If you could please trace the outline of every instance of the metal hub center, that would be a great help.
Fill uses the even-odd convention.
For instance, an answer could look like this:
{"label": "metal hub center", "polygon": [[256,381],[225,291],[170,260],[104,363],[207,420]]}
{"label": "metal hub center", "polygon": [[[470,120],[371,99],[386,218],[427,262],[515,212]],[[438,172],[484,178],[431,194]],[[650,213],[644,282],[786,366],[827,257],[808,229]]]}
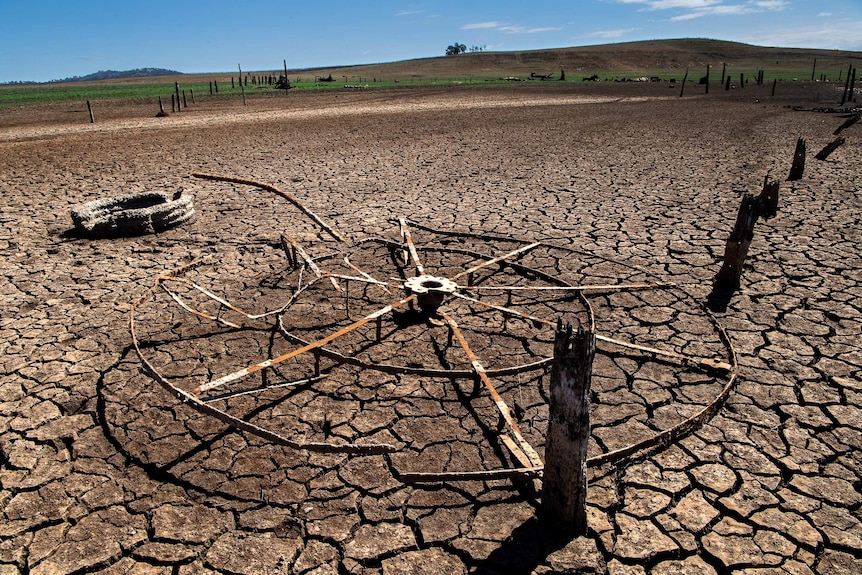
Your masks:
{"label": "metal hub center", "polygon": [[419,307],[424,311],[432,313],[441,305],[446,295],[456,292],[458,288],[457,284],[448,278],[425,275],[410,278],[403,283],[404,289],[410,294],[416,295]]}

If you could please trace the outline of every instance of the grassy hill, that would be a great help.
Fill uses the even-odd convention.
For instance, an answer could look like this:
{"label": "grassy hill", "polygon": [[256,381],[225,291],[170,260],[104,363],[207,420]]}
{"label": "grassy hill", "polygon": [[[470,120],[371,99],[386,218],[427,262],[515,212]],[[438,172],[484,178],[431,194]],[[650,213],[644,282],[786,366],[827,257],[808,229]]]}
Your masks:
{"label": "grassy hill", "polygon": [[680,77],[688,67],[695,73],[705,71],[708,64],[720,73],[721,66],[726,65],[729,72],[752,73],[763,68],[772,77],[797,77],[810,80],[815,58],[817,62],[815,73],[818,79],[821,73],[837,77],[839,70],[846,71],[848,65],[862,62],[862,52],[810,49],[763,47],[740,43],[705,39],[680,39],[635,42],[526,51],[473,53],[368,65],[334,67],[295,72],[291,70],[290,75],[331,75],[336,79],[363,77],[380,78],[486,78],[512,76],[527,77],[530,73],[559,75],[560,69],[565,70],[567,80],[574,81],[596,74],[607,78],[641,76]]}

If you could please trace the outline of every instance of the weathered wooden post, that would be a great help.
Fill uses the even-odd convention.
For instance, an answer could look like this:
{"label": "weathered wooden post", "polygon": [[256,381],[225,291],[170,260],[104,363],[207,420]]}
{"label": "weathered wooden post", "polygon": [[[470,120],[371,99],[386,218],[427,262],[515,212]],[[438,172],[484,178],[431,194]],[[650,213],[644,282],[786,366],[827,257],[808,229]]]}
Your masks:
{"label": "weathered wooden post", "polygon": [[767,219],[777,216],[779,196],[779,182],[773,179],[767,174],[764,179],[763,188],[758,198],[758,210],[760,215]]}
{"label": "weathered wooden post", "polygon": [[801,179],[804,172],[806,156],[806,144],[804,138],[798,138],[791,168],[788,178],[789,181],[793,181]]}
{"label": "weathered wooden post", "polygon": [[90,101],[88,99],[86,102],[90,120],[91,123],[95,123],[94,115],[93,112]]}
{"label": "weathered wooden post", "polygon": [[164,107],[161,96],[158,97],[159,108],[159,112],[156,117],[164,117],[168,115],[165,112]]}
{"label": "weathered wooden post", "polygon": [[589,401],[592,366],[595,353],[595,335],[581,326],[574,330],[570,324],[564,325],[558,320],[555,336],[554,354],[550,377],[549,420],[546,445],[540,517],[542,522],[556,530],[573,535],[585,535],[587,530],[586,500],[587,484],[587,447],[590,434]]}
{"label": "weathered wooden post", "polygon": [[854,67],[852,71],[849,88],[847,98],[848,102],[856,102],[855,93],[856,67]]}
{"label": "weathered wooden post", "polygon": [[822,161],[827,159],[830,154],[836,149],[845,143],[845,138],[840,136],[828,144],[819,152],[815,156],[815,158]]}
{"label": "weathered wooden post", "polygon": [[721,79],[720,84],[724,84],[725,82],[726,68],[726,62],[724,62],[722,68]]}
{"label": "weathered wooden post", "polygon": [[728,75],[725,81],[725,90],[728,91],[730,90],[731,83],[731,79],[730,75]]}
{"label": "weathered wooden post", "polygon": [[852,68],[852,63],[848,68],[848,73],[846,78],[845,85],[844,89],[842,93],[842,97],[840,105],[844,105],[847,100],[847,96],[850,84],[850,79]]}
{"label": "weathered wooden post", "polygon": [[753,235],[755,223],[760,216],[768,219],[775,216],[778,210],[779,188],[779,182],[767,175],[764,180],[763,188],[759,196],[755,198],[752,194],[746,193],[743,197],[739,210],[734,228],[727,241],[722,267],[716,276],[712,291],[708,297],[708,304],[725,305],[732,293],[739,289],[742,269]]}
{"label": "weathered wooden post", "polygon": [[186,91],[184,90],[182,90],[182,104],[184,108],[187,108],[187,104]]}
{"label": "weathered wooden post", "polygon": [[812,81],[816,80],[815,79],[815,75],[817,59],[815,57],[812,69],[811,80]]}
{"label": "weathered wooden post", "polygon": [[833,133],[833,135],[838,135],[844,130],[848,128],[858,122],[862,116],[862,114],[856,114],[852,115],[840,126]]}
{"label": "weathered wooden post", "polygon": [[740,73],[740,88],[744,88],[744,73]]}
{"label": "weathered wooden post", "polygon": [[191,100],[193,104],[197,103],[195,101],[194,90],[192,89],[190,89]]}
{"label": "weathered wooden post", "polygon": [[687,68],[683,78],[680,93],[680,98],[683,97],[685,85],[687,78],[689,70]]}
{"label": "weathered wooden post", "polygon": [[705,78],[705,93],[707,94],[709,93],[710,75],[710,66],[708,63],[707,66]]}
{"label": "weathered wooden post", "polygon": [[175,87],[177,111],[181,110],[180,90],[178,84],[178,82],[175,82]]}
{"label": "weathered wooden post", "polygon": [[242,79],[242,73],[240,64],[238,62],[239,76],[239,82],[241,90],[243,104],[246,105],[246,100],[244,91],[244,87]]}
{"label": "weathered wooden post", "polygon": [[219,93],[217,80],[215,80],[214,79],[213,84],[215,90],[215,93]]}
{"label": "weathered wooden post", "polygon": [[209,83],[209,89],[210,95],[213,95],[213,83],[211,80]]}
{"label": "weathered wooden post", "polygon": [[773,82],[773,84],[771,92],[771,96],[774,97],[776,89],[777,83],[777,78],[775,78]]}
{"label": "weathered wooden post", "polygon": [[726,297],[739,289],[742,269],[753,235],[754,226],[758,217],[757,200],[752,194],[746,193],[743,197],[739,210],[735,226],[726,244],[723,264],[715,279],[711,297],[718,295]]}
{"label": "weathered wooden post", "polygon": [[171,94],[171,103],[172,113],[176,112],[175,95],[173,94]]}

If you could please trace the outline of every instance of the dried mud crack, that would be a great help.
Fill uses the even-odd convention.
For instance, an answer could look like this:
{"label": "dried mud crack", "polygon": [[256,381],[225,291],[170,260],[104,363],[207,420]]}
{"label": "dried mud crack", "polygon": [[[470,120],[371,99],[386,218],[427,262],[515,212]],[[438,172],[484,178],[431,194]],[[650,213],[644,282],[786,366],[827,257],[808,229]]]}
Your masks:
{"label": "dried mud crack", "polygon": [[[282,232],[343,262],[334,241],[284,200],[237,184],[198,181],[191,172],[232,174],[278,185],[360,245],[349,262],[390,282],[400,264],[377,239],[399,242],[391,219],[399,215],[437,230],[484,234],[564,247],[537,249],[524,264],[567,282],[674,282],[681,292],[650,290],[590,295],[598,332],[688,355],[710,355],[721,341],[693,305],[708,295],[742,191],[757,192],[766,173],[784,177],[798,136],[817,150],[831,140],[842,119],[785,106],[817,107],[800,86],[797,101],[770,101],[768,92],[677,98],[620,85],[617,93],[527,93],[521,90],[345,95],[345,100],[290,100],[295,107],[265,101],[156,119],[130,117],[85,127],[31,119],[0,131],[0,181],[5,203],[0,220],[2,316],[0,320],[0,573],[11,573],[537,573],[858,573],[862,568],[861,376],[860,124],[842,130],[846,142],[824,162],[811,160],[801,181],[782,182],[779,215],[758,225],[739,291],[719,316],[737,352],[740,377],[718,413],[680,440],[589,471],[589,535],[570,541],[557,541],[535,521],[537,496],[529,482],[494,480],[404,484],[393,472],[492,469],[511,464],[510,453],[496,442],[500,418],[481,383],[409,372],[440,368],[470,371],[461,348],[447,340],[447,329],[404,311],[376,338],[374,328],[334,342],[328,350],[410,369],[391,374],[373,370],[350,371],[321,359],[321,379],[292,385],[279,401],[232,397],[227,410],[310,442],[391,444],[397,452],[372,455],[295,450],[237,430],[183,405],[146,375],[129,347],[128,310],[158,274],[210,256],[191,276],[237,306],[259,311],[289,295],[299,272],[284,256]],[[591,455],[610,452],[683,420],[721,391],[722,380],[677,362],[606,346],[595,361]],[[250,320],[239,330],[189,318],[165,304],[144,309],[141,316],[143,351],[154,366],[189,389],[293,346],[277,324]],[[520,306],[539,318],[545,310],[583,317],[582,303],[519,295],[493,300],[478,292],[462,292],[491,304],[497,309],[461,299],[443,304],[489,369],[520,365],[545,356],[547,346],[532,322],[499,311]],[[195,221],[143,237],[89,240],[70,233],[69,208],[95,198],[183,187],[195,195]],[[284,324],[292,338],[314,340],[391,297],[382,288],[352,281],[348,299],[325,281],[298,297]],[[542,452],[547,413],[546,379],[539,370],[494,380],[500,393],[518,412],[525,440]],[[428,274],[449,279],[476,261],[469,252],[500,253],[520,244],[481,245],[466,237],[438,246],[429,230],[410,228]],[[312,359],[301,358],[256,375],[255,384],[277,385],[314,370]],[[485,281],[541,283],[505,266],[489,266]]]}

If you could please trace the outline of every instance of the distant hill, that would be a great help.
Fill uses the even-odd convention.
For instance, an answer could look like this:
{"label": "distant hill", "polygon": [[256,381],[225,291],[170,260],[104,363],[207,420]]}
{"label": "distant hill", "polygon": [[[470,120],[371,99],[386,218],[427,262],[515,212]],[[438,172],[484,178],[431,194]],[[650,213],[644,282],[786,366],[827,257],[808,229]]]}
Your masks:
{"label": "distant hill", "polygon": [[426,78],[510,76],[528,77],[532,72],[543,74],[559,73],[562,68],[573,79],[597,73],[610,76],[682,75],[688,67],[695,73],[702,74],[708,64],[718,73],[725,64],[728,70],[751,72],[763,68],[770,74],[799,74],[801,79],[810,78],[816,59],[816,72],[837,76],[840,69],[846,71],[848,64],[862,59],[862,52],[854,51],[759,46],[735,42],[700,38],[684,38],[532,50],[528,51],[478,52],[365,65],[323,67],[305,70],[290,70],[291,74],[313,74],[321,76],[346,77],[409,77]]}
{"label": "distant hill", "polygon": [[107,70],[98,72],[85,76],[76,76],[56,81],[59,82],[93,81],[122,79],[172,75],[181,75],[181,72],[166,69],[156,68],[139,68],[134,70],[120,71]]}

